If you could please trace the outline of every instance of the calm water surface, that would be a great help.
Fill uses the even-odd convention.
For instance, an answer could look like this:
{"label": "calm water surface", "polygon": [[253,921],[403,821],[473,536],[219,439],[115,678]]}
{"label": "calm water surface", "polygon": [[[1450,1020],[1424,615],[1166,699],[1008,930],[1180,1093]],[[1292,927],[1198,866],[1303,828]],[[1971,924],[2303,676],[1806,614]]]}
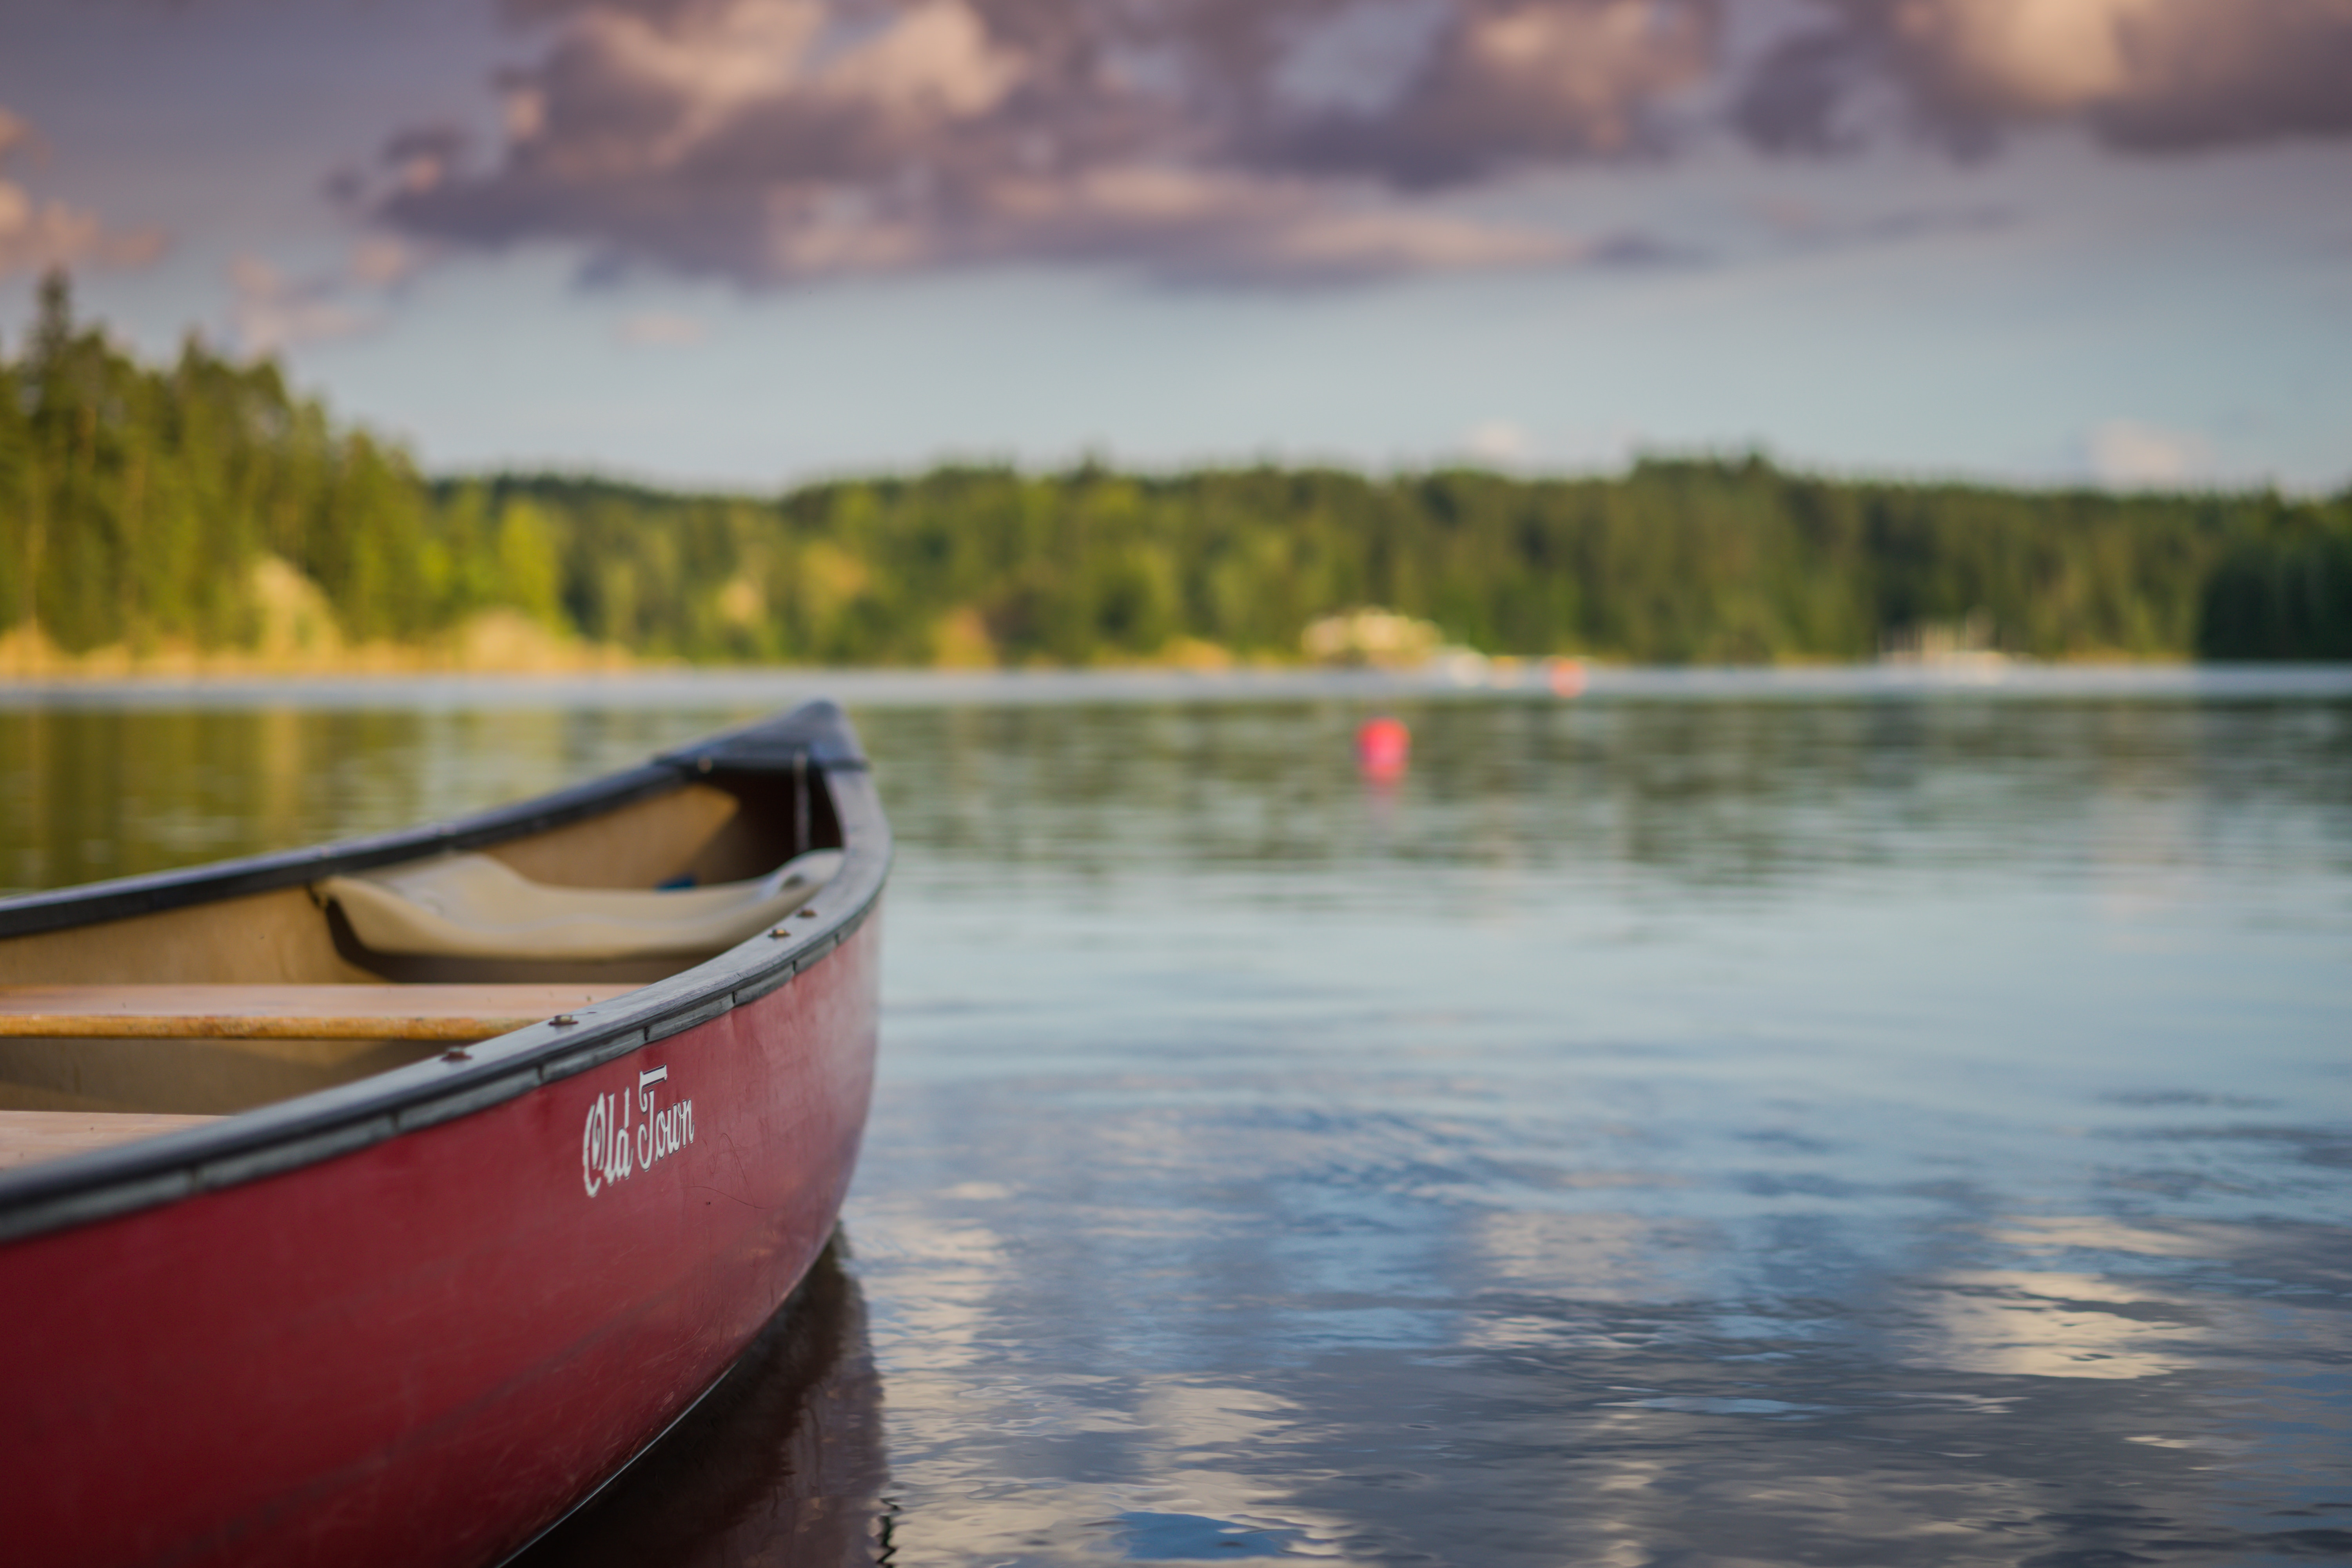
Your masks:
{"label": "calm water surface", "polygon": [[[901,698],[857,712],[900,838],[887,924],[885,1062],[846,1241],[691,1428],[540,1550],[539,1563],[1066,1563],[1273,1557],[1403,1564],[2303,1563],[2352,1553],[2352,689],[2342,679],[2201,694],[2163,685],[1955,692],[1667,690],[1559,705],[1504,698],[1402,700],[1416,753],[1399,786],[1360,782],[1348,748],[1362,700],[1012,704]],[[0,708],[0,882],[49,885],[411,822],[574,779],[757,710],[757,700],[717,687],[651,702],[628,697],[152,707],[136,701]]]}

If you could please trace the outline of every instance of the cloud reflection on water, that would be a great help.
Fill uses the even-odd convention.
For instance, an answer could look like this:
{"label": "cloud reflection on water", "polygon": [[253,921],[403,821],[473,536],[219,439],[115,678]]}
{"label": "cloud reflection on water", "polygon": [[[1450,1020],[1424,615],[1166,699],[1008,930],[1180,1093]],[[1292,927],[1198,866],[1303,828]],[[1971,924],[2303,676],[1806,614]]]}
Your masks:
{"label": "cloud reflection on water", "polygon": [[[921,1405],[893,1426],[904,1563],[1079,1562],[1127,1551],[1074,1526],[1139,1510],[1280,1526],[1349,1561],[1488,1563],[2234,1561],[2342,1551],[2351,1444],[2341,1391],[2348,1238],[2327,1097],[2347,846],[2345,730],[2274,710],[1955,706],[1433,710],[1418,715],[1412,781],[1377,803],[1345,775],[1347,712],[973,713],[884,730],[954,792],[906,784],[891,1080],[858,1200],[886,1366],[916,1369]],[[942,1352],[926,1253],[892,1243],[966,1182],[990,1182],[991,1268],[946,1269],[971,1350]]]}

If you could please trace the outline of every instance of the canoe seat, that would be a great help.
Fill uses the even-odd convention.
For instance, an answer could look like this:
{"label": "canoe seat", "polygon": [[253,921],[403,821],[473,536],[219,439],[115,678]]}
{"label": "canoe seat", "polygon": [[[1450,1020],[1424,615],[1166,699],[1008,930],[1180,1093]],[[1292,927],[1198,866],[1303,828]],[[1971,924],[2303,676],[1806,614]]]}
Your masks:
{"label": "canoe seat", "polygon": [[172,984],[0,987],[0,1038],[285,1040],[408,1040],[459,1043],[493,1037],[629,992],[626,984]]}
{"label": "canoe seat", "polygon": [[741,942],[793,912],[836,873],[844,856],[837,849],[805,853],[762,879],[678,889],[649,890],[560,887],[536,882],[487,854],[457,854],[362,874],[330,877],[313,885],[317,895],[339,908],[367,948],[387,954],[499,960],[602,960],[680,957],[713,953]]}
{"label": "canoe seat", "polygon": [[94,1150],[217,1121],[215,1116],[74,1111],[26,1111],[0,1110],[0,1170]]}

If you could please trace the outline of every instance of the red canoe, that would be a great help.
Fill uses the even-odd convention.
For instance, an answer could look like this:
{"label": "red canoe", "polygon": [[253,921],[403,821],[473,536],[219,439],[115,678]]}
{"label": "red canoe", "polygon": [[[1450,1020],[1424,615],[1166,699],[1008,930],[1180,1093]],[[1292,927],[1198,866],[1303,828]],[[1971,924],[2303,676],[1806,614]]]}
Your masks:
{"label": "red canoe", "polygon": [[0,901],[0,1508],[11,1560],[38,1563],[492,1563],[512,1554],[595,1490],[711,1388],[800,1280],[833,1230],[865,1124],[876,1046],[877,913],[891,844],[857,742],[836,708],[818,703],[556,795],[397,835]]}

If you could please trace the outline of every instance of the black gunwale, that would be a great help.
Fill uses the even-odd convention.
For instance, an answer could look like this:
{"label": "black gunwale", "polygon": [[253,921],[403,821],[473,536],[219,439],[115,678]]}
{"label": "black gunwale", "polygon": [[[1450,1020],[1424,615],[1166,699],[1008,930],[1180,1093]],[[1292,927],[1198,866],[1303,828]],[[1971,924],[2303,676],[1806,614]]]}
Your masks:
{"label": "black gunwale", "polygon": [[815,964],[866,921],[880,898],[893,853],[890,833],[855,732],[836,704],[823,700],[709,737],[633,768],[525,801],[397,832],[0,900],[0,937],[58,930],[296,886],[338,872],[367,869],[425,853],[481,847],[588,817],[707,776],[788,776],[799,767],[828,789],[846,853],[841,871],[809,902],[818,918],[787,937],[757,936],[682,973],[578,1011],[569,1026],[544,1021],[426,1061],[226,1117],[217,1122],[0,1173],[0,1245],[282,1173],[491,1107],[689,1028],[773,991]]}

